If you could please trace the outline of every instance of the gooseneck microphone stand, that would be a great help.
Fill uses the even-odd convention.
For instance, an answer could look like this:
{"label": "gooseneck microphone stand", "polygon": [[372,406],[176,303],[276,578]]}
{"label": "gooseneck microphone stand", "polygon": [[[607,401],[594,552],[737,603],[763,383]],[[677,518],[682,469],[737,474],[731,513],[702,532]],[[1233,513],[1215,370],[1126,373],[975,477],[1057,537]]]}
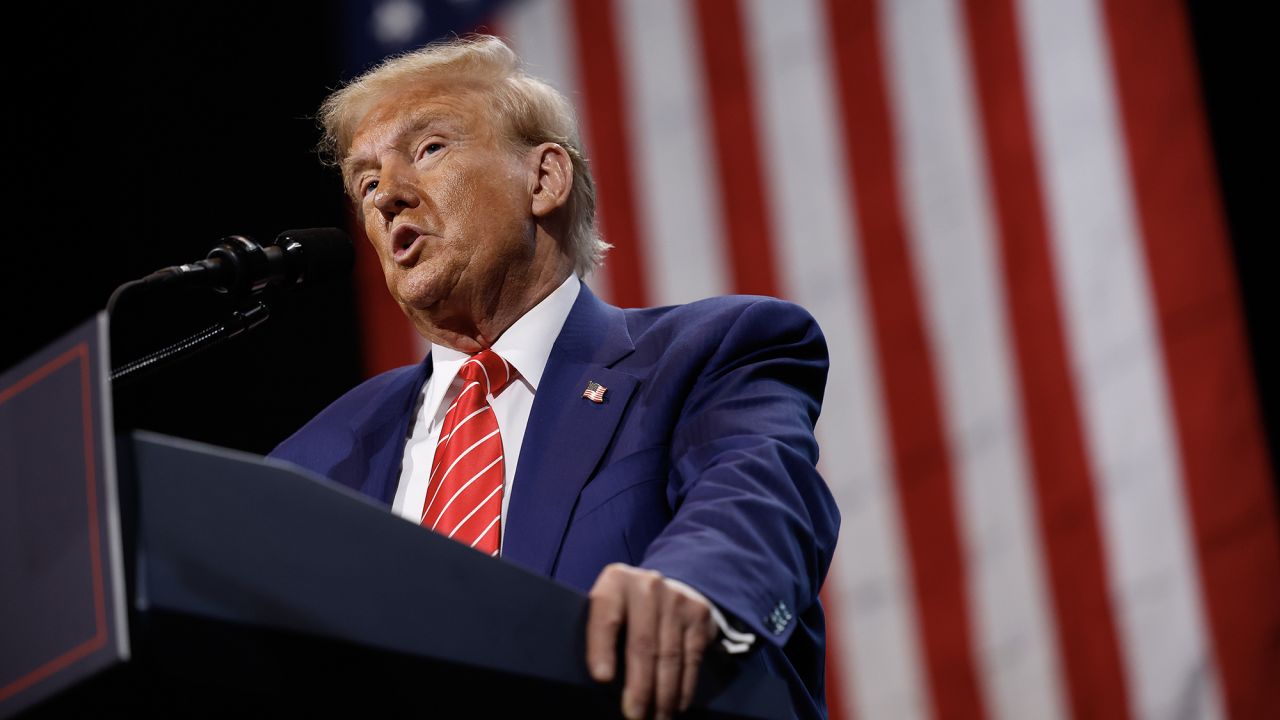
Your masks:
{"label": "gooseneck microphone stand", "polygon": [[270,311],[268,305],[261,300],[251,306],[233,311],[228,318],[167,346],[112,368],[110,378],[113,384],[126,379],[133,379],[141,374],[170,362],[190,356],[232,338],[258,326],[268,319]]}

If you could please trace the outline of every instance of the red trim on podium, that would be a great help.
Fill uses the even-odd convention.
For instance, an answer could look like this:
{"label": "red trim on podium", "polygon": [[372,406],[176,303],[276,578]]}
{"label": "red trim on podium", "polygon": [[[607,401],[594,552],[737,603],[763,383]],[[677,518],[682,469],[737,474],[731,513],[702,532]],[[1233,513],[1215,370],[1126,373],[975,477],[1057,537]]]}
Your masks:
{"label": "red trim on podium", "polygon": [[95,618],[95,632],[93,636],[44,663],[0,688],[0,703],[105,646],[108,638],[101,558],[101,545],[97,511],[97,478],[94,445],[94,431],[91,394],[89,352],[87,343],[81,342],[33,371],[8,388],[0,389],[0,406],[72,361],[80,361],[81,395],[85,456],[86,493]]}

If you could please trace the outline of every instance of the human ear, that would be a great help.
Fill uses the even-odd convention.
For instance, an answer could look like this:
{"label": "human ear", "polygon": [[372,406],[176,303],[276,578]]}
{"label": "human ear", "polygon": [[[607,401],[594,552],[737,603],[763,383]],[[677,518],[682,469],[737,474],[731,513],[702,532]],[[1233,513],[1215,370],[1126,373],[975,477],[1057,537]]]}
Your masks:
{"label": "human ear", "polygon": [[546,217],[558,208],[567,204],[574,179],[573,165],[567,151],[558,143],[544,143],[531,150],[531,154],[538,162],[533,180],[531,212],[536,217]]}

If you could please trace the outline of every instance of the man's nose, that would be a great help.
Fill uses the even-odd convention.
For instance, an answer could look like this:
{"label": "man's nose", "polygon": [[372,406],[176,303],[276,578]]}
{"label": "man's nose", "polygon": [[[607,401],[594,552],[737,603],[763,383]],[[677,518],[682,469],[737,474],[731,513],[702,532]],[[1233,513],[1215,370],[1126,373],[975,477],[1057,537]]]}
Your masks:
{"label": "man's nose", "polygon": [[416,207],[419,203],[419,196],[406,167],[401,162],[384,163],[374,194],[373,203],[384,215],[388,222],[405,209]]}

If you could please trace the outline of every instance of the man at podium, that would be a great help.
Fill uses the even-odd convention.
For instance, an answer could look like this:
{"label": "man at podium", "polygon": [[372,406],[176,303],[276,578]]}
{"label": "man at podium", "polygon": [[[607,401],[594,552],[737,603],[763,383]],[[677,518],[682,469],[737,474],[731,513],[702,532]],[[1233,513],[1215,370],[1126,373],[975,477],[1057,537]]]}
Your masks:
{"label": "man at podium", "polygon": [[590,593],[587,666],[598,681],[613,679],[617,642],[625,646],[624,715],[666,717],[689,704],[701,661],[707,652],[755,653],[788,684],[798,716],[824,716],[824,618],[818,595],[834,549],[839,521],[834,501],[818,471],[814,433],[828,368],[825,342],[813,318],[796,306],[767,297],[721,297],[675,307],[623,310],[598,300],[580,279],[600,264],[608,247],[594,231],[595,190],[571,108],[558,91],[522,72],[515,54],[497,38],[483,36],[439,44],[387,61],[333,94],[321,108],[325,144],[379,258],[389,291],[432,349],[422,363],[375,376],[338,400],[272,452],[390,505],[394,512],[428,529]]}

